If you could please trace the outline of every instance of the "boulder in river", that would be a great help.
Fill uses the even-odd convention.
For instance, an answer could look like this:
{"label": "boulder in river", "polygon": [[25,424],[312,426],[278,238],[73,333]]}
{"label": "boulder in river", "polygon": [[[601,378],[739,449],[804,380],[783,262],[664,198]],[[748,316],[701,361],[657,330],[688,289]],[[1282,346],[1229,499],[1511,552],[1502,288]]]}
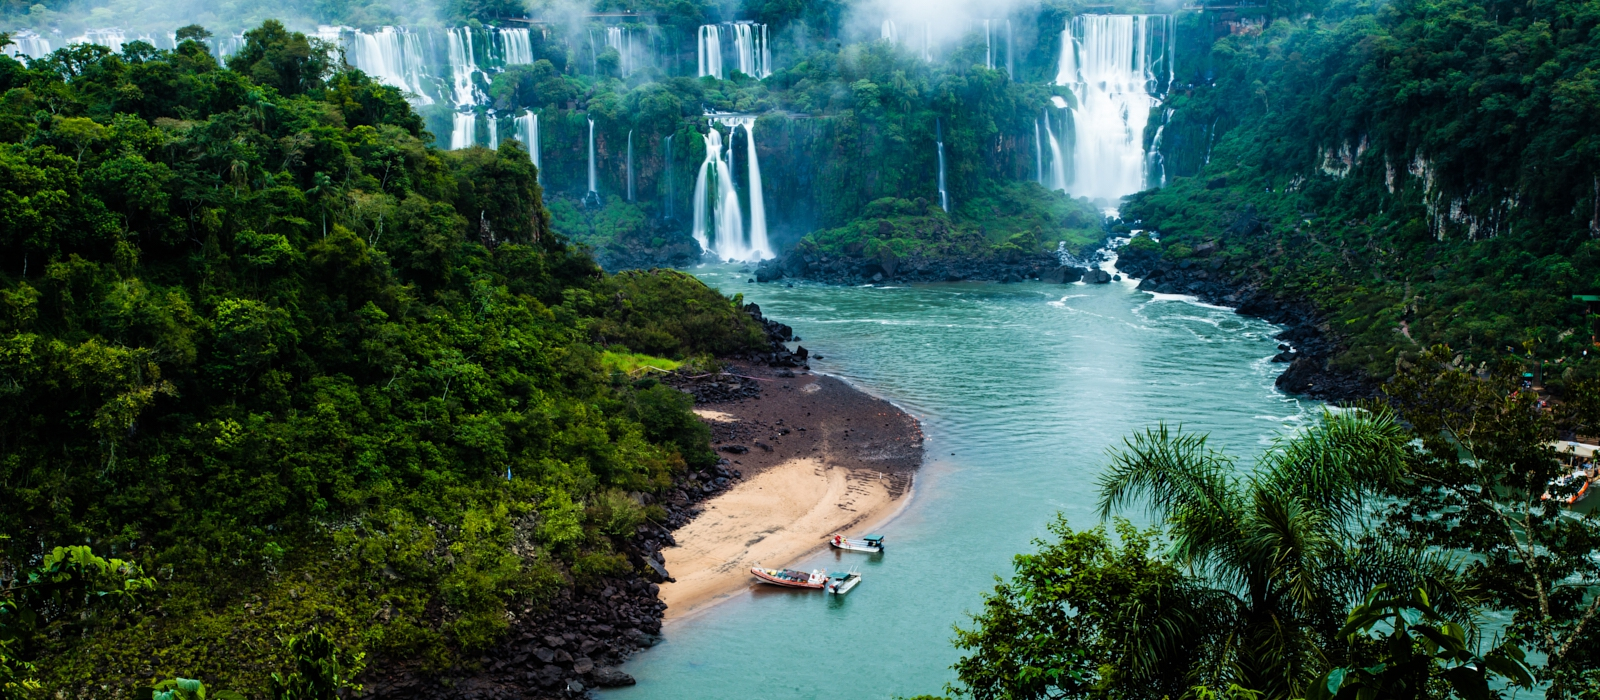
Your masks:
{"label": "boulder in river", "polygon": [[1080,268],[1063,265],[1047,271],[1040,278],[1042,282],[1053,284],[1062,284],[1075,282],[1083,278],[1084,274],[1084,270]]}
{"label": "boulder in river", "polygon": [[1083,277],[1083,281],[1090,284],[1108,284],[1111,280],[1111,275],[1103,270],[1097,268],[1086,271]]}

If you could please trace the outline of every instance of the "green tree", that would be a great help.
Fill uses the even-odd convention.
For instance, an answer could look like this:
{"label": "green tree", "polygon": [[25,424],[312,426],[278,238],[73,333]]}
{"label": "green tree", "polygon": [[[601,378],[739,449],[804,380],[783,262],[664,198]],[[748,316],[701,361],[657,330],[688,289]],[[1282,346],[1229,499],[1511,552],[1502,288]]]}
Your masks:
{"label": "green tree", "polygon": [[335,66],[330,56],[332,49],[319,39],[309,38],[298,32],[290,32],[278,20],[267,20],[262,26],[244,33],[245,46],[228,60],[229,69],[249,77],[256,84],[275,88],[282,95],[298,95],[320,88]]}
{"label": "green tree", "polygon": [[[1552,698],[1568,697],[1586,685],[1585,675],[1600,667],[1595,654],[1600,651],[1600,565],[1592,556],[1600,541],[1600,520],[1575,516],[1561,506],[1582,483],[1561,486],[1554,482],[1567,473],[1552,445],[1562,424],[1589,434],[1598,423],[1593,399],[1577,400],[1548,411],[1537,408],[1538,395],[1520,390],[1521,366],[1510,363],[1473,372],[1447,346],[1433,348],[1400,371],[1386,390],[1404,419],[1414,426],[1421,445],[1409,455],[1403,474],[1387,491],[1393,498],[1385,535],[1413,547],[1442,547],[1470,554],[1464,573],[1467,581],[1483,592],[1493,606],[1514,612],[1507,636],[1546,657],[1538,673]],[[1593,388],[1583,386],[1579,396],[1592,396]]]}
{"label": "green tree", "polygon": [[1378,410],[1325,413],[1315,425],[1280,441],[1258,459],[1256,469],[1241,477],[1234,460],[1208,447],[1205,436],[1171,431],[1165,426],[1134,435],[1115,453],[1101,481],[1100,511],[1104,515],[1143,502],[1171,536],[1170,554],[1175,564],[1202,577],[1210,594],[1227,601],[1212,618],[1214,638],[1228,640],[1205,684],[1219,686],[1235,683],[1271,699],[1299,697],[1315,673],[1340,654],[1336,634],[1344,611],[1376,582],[1417,585],[1430,574],[1443,581],[1442,567],[1413,550],[1391,547],[1364,538],[1363,518],[1380,486],[1399,476],[1409,438],[1390,413]]}

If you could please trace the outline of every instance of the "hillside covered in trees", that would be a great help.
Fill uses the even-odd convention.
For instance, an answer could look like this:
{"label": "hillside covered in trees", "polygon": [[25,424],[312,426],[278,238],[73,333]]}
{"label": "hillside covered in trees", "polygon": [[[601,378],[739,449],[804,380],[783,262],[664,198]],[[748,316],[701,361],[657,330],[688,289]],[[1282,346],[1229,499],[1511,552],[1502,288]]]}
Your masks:
{"label": "hillside covered in trees", "polygon": [[80,608],[96,589],[46,599],[31,610],[0,606],[0,656],[8,699],[17,662],[35,661],[44,692],[106,697],[176,676],[199,674],[214,687],[257,692],[288,658],[280,639],[317,627],[349,655],[432,670],[469,667],[519,617],[537,613],[557,595],[637,570],[620,548],[653,513],[647,495],[715,459],[684,393],[608,371],[609,356],[641,351],[689,362],[768,347],[762,328],[732,302],[685,275],[669,272],[610,277],[553,231],[528,154],[513,141],[493,150],[439,151],[400,93],[342,65],[299,34],[271,21],[248,33],[248,46],[222,66],[188,27],[172,52],[133,42],[119,54],[85,44],[27,63],[0,57],[0,501],[0,583],[26,593],[42,557],[61,544],[135,564],[153,585],[115,611]]}
{"label": "hillside covered in trees", "polygon": [[[1168,265],[1205,270],[1226,289],[1257,286],[1284,299],[1311,301],[1330,335],[1343,345],[1332,365],[1383,380],[1434,343],[1447,343],[1480,362],[1511,356],[1545,363],[1544,379],[1554,390],[1597,371],[1585,358],[1596,339],[1584,303],[1572,297],[1600,292],[1596,254],[1600,252],[1600,197],[1596,166],[1600,14],[1592,3],[1441,0],[1340,1],[1301,14],[1284,11],[1234,26],[1234,32],[1186,58],[1193,84],[1171,98],[1172,115],[1159,148],[1177,176],[1168,187],[1132,197],[1121,213],[1129,227],[1159,232],[1159,253]],[[1195,276],[1180,273],[1167,279],[1195,285]]]}

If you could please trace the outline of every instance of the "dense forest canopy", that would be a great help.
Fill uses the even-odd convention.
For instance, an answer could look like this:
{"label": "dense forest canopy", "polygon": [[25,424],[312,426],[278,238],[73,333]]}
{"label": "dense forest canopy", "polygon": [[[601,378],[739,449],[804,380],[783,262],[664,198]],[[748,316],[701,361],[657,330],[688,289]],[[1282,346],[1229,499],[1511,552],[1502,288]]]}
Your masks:
{"label": "dense forest canopy", "polygon": [[1347,350],[1335,363],[1383,378],[1432,343],[1446,342],[1485,362],[1507,355],[1552,362],[1547,379],[1556,387],[1594,372],[1583,360],[1595,338],[1584,304],[1571,298],[1600,290],[1593,262],[1597,249],[1596,75],[1600,68],[1600,16],[1592,2],[1517,3],[1405,0],[1390,3],[1338,2],[1313,15],[1278,17],[1223,37],[1209,52],[1191,57],[1191,72],[1203,79],[1173,96],[1163,149],[1167,162],[1188,171],[1168,188],[1134,196],[1122,212],[1131,227],[1158,230],[1167,259],[1180,262],[1208,240],[1222,247],[1207,264],[1290,297],[1314,300]]}
{"label": "dense forest canopy", "polygon": [[686,394],[603,370],[603,353],[640,351],[682,360],[765,347],[762,330],[733,304],[686,275],[666,271],[605,278],[591,260],[551,231],[532,164],[517,143],[445,153],[429,147],[421,121],[398,92],[331,61],[300,36],[271,21],[248,33],[249,45],[224,66],[193,39],[168,52],[135,42],[120,53],[81,45],[26,63],[0,57],[0,89],[6,95],[0,149],[0,294],[6,310],[1,323],[0,533],[9,577],[57,544],[86,544],[96,554],[130,560],[155,577],[159,590],[139,617],[51,615],[19,634],[13,653],[40,659],[46,690],[144,683],[202,670],[226,687],[259,689],[278,664],[276,636],[317,622],[342,646],[445,668],[497,639],[511,614],[562,589],[632,569],[611,544],[649,514],[631,494],[656,491],[682,470],[711,463],[706,429],[689,414]]}

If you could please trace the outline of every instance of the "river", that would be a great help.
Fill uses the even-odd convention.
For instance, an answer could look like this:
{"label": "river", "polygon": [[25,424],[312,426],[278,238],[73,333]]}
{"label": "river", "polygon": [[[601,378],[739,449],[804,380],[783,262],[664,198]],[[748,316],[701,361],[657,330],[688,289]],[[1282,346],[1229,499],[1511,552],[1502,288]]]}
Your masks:
{"label": "river", "polygon": [[860,567],[864,581],[845,598],[754,587],[701,614],[667,625],[664,642],[639,654],[624,667],[639,685],[606,692],[603,699],[885,698],[942,693],[959,653],[951,644],[952,626],[966,622],[998,575],[1009,576],[1012,555],[1028,550],[1058,512],[1078,529],[1095,526],[1096,481],[1110,448],[1130,432],[1163,421],[1210,433],[1217,444],[1242,457],[1254,456],[1276,435],[1312,420],[1319,405],[1283,395],[1272,387],[1283,366],[1272,364],[1274,326],[1189,300],[1137,291],[1130,282],[1090,285],[956,283],[902,287],[833,287],[808,284],[749,284],[737,265],[712,265],[691,270],[710,285],[759,304],[766,316],[791,324],[807,349],[825,356],[812,366],[895,402],[924,421],[928,457],[904,512],[881,528],[888,544],[882,557],[824,551],[788,565],[800,569]]}

